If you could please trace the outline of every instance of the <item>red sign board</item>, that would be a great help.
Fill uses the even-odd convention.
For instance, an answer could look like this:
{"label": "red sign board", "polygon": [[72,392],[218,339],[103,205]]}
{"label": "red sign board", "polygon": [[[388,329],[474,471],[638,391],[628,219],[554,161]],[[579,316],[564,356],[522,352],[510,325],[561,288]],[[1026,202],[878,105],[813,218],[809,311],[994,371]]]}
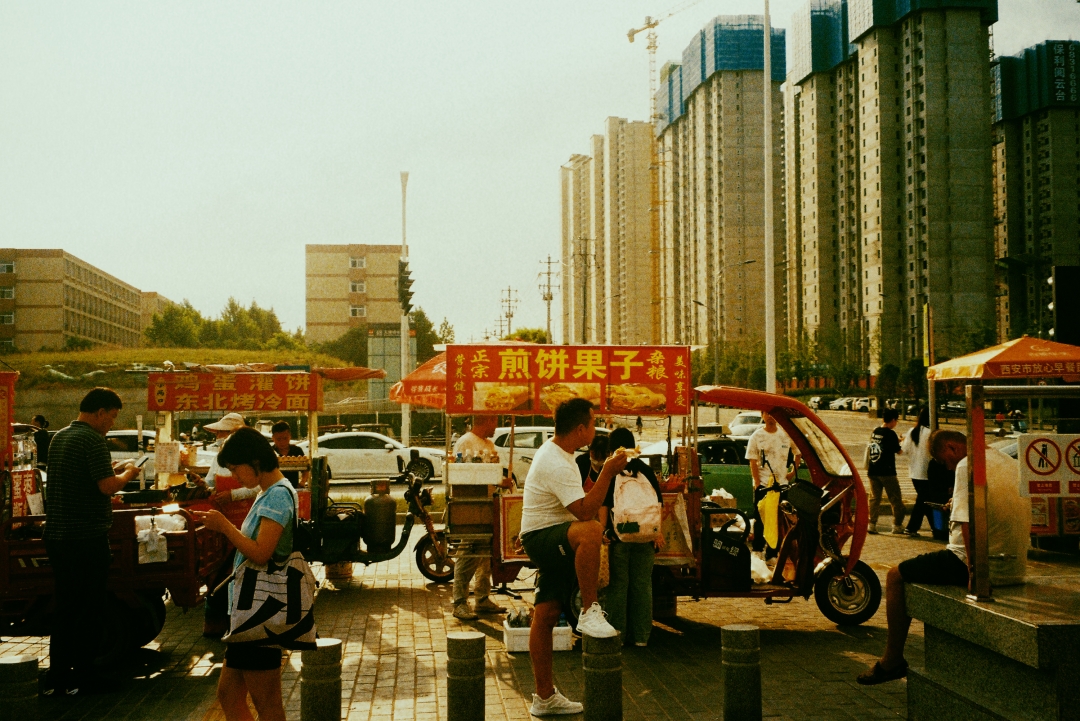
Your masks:
{"label": "red sign board", "polygon": [[280,372],[263,373],[205,374],[179,372],[175,373],[150,373],[148,380],[148,410],[153,411],[198,411],[252,413],[303,412],[323,410],[323,396],[321,379],[317,374]]}
{"label": "red sign board", "polygon": [[688,346],[566,346],[448,345],[447,350],[446,411],[452,414],[489,413],[523,415],[539,414],[550,415],[561,402],[577,396],[593,402],[598,414],[618,414],[648,416],[689,414],[690,410],[690,354]]}

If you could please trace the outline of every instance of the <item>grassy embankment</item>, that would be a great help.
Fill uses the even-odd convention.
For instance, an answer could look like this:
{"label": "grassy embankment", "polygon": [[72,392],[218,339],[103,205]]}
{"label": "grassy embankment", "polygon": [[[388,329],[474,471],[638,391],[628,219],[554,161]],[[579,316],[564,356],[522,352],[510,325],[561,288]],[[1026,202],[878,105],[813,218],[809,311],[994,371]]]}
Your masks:
{"label": "grassy embankment", "polygon": [[[278,365],[306,365],[322,367],[339,367],[349,365],[342,360],[312,351],[262,351],[218,349],[133,348],[129,349],[99,349],[83,351],[18,353],[0,356],[0,365],[5,370],[13,369],[21,372],[17,388],[59,389],[84,387],[88,388],[101,385],[117,388],[137,388],[146,386],[146,374],[127,372],[136,364],[160,368],[166,359],[181,367],[183,362],[209,364],[272,363]],[[72,377],[71,381],[49,372],[50,368]]]}

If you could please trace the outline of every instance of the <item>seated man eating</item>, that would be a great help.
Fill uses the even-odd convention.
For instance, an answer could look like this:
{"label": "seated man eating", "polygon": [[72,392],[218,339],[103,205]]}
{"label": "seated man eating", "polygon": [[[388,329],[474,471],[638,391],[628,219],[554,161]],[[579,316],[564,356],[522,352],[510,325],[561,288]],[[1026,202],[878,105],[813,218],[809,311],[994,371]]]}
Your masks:
{"label": "seated man eating", "polygon": [[552,631],[569,602],[575,576],[580,589],[583,612],[578,621],[578,632],[597,638],[615,637],[616,631],[607,621],[597,599],[602,528],[596,518],[613,478],[626,467],[628,459],[621,448],[607,459],[594,485],[588,493],[584,491],[574,454],[577,449],[589,446],[595,434],[595,422],[592,405],[587,399],[575,398],[559,404],[554,411],[555,435],[537,451],[525,481],[520,538],[525,551],[538,570],[538,581],[529,647],[536,687],[530,711],[535,716],[582,713],[582,704],[569,701],[552,684]]}

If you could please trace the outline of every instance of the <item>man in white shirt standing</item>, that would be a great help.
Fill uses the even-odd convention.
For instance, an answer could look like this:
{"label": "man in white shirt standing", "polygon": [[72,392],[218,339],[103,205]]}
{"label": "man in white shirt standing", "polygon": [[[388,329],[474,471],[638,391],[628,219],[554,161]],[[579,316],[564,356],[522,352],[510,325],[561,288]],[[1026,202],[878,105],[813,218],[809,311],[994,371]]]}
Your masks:
{"label": "man in white shirt standing", "polygon": [[[491,555],[481,555],[483,551],[472,543],[463,543],[459,547],[455,560],[453,594],[453,616],[460,620],[476,620],[478,613],[502,613],[505,609],[490,599],[491,581]],[[499,463],[498,453],[491,439],[497,425],[497,416],[473,416],[471,429],[458,439],[453,448],[454,455],[461,453],[465,460],[475,457],[485,458],[487,463]],[[474,576],[476,577],[475,591],[476,597],[475,609],[470,609],[468,604],[469,586]]]}
{"label": "man in white shirt standing", "polygon": [[[780,428],[771,414],[763,410],[761,414],[764,426],[753,433],[748,442],[745,457],[749,461],[754,487],[754,502],[753,515],[757,517],[757,505],[772,484],[790,480],[795,471],[787,472],[787,461],[789,452],[792,448],[790,437]],[[757,519],[754,535],[753,550],[759,552],[765,549],[765,540],[760,528],[761,520]],[[798,468],[800,457],[796,449],[794,468]]]}
{"label": "man in white shirt standing", "polygon": [[574,457],[575,451],[590,444],[595,434],[595,421],[591,402],[576,397],[560,404],[554,412],[555,435],[538,450],[531,465],[525,483],[520,537],[526,553],[538,570],[538,583],[530,632],[529,649],[536,687],[529,713],[536,716],[582,713],[582,704],[569,701],[554,687],[552,669],[552,631],[570,599],[575,575],[585,611],[578,620],[578,632],[597,638],[613,638],[617,632],[607,621],[597,599],[602,527],[595,519],[614,477],[625,468],[628,460],[622,448],[608,458],[593,488],[586,495]]}

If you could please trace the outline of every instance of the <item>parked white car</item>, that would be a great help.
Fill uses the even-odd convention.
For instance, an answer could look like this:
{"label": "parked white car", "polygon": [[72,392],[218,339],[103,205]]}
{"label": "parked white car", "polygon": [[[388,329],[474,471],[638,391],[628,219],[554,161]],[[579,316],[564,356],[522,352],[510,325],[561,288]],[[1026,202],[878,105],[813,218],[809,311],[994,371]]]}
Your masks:
{"label": "parked white car", "polygon": [[[419,478],[425,481],[442,472],[445,451],[418,446],[419,458],[410,463],[411,449],[391,438],[380,433],[348,431],[321,435],[318,439],[318,455],[326,455],[333,479],[360,478],[385,478],[401,474],[407,468]],[[308,453],[308,444],[306,440],[295,444]]]}
{"label": "parked white car", "polygon": [[749,438],[755,431],[764,426],[760,411],[744,411],[735,416],[728,425],[729,431],[728,435],[732,438]]}
{"label": "parked white car", "polygon": [[[554,428],[549,426],[517,426],[514,432],[514,447],[510,448],[510,427],[497,428],[492,439],[500,458],[500,464],[504,469],[508,469],[512,450],[514,468],[514,477],[519,483],[523,483],[536,452],[544,442],[551,439],[554,434]],[[606,429],[597,427],[596,433],[605,435],[610,432]],[[575,453],[575,457],[588,451],[588,448],[581,448]]]}
{"label": "parked white car", "polygon": [[151,455],[142,467],[143,479],[155,479],[155,463],[153,455],[153,447],[156,436],[155,430],[143,430],[142,445],[139,445],[138,434],[137,430],[119,429],[121,430],[110,430],[106,436],[106,443],[113,461],[136,461],[144,455]]}

